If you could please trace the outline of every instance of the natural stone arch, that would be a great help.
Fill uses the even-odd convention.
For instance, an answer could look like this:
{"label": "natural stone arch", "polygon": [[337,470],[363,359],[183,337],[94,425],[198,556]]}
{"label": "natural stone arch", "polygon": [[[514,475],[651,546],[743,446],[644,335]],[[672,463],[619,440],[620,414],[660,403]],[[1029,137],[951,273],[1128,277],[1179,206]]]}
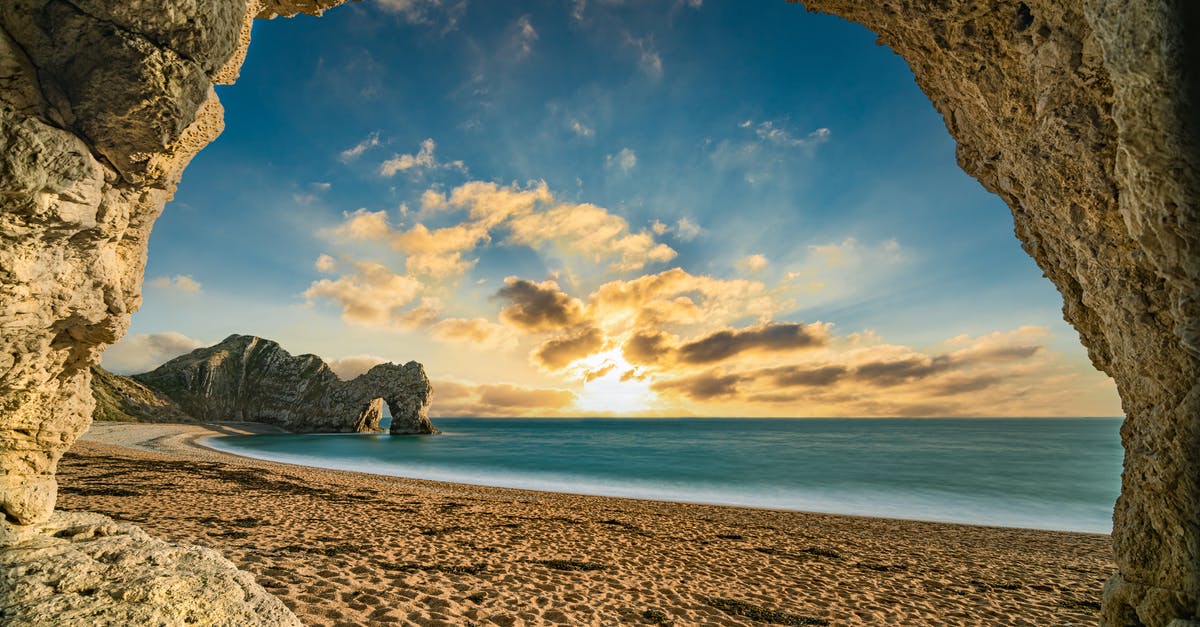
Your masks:
{"label": "natural stone arch", "polygon": [[[1200,8],[1184,0],[805,0],[809,8],[837,14],[865,25],[906,60],[957,142],[959,164],[1011,207],[1019,240],[1064,296],[1064,316],[1077,328],[1094,364],[1115,378],[1128,417],[1121,432],[1127,455],[1122,490],[1114,515],[1113,543],[1120,572],[1105,589],[1103,623],[1159,625],[1200,615],[1200,257],[1196,140],[1200,80],[1186,63],[1195,57]],[[44,520],[54,506],[56,461],[90,422],[89,366],[123,333],[138,306],[149,231],[191,157],[221,131],[221,110],[211,84],[233,82],[248,44],[252,18],[321,12],[345,0],[171,0],[170,7],[127,0],[9,0],[0,7],[0,310],[0,508],[20,524]]]}

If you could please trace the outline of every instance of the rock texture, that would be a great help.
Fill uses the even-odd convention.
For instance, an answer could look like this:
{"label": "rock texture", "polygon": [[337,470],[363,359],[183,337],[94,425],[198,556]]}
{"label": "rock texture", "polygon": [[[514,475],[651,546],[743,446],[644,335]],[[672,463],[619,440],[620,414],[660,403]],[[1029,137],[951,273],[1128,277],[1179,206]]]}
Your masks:
{"label": "rock texture", "polygon": [[170,400],[187,416],[198,421],[253,421],[276,425],[293,432],[324,433],[379,431],[383,403],[387,402],[393,417],[391,432],[395,434],[427,434],[436,432],[427,416],[433,390],[421,364],[411,361],[402,366],[389,363],[376,365],[367,372],[349,381],[342,381],[320,357],[310,354],[293,356],[274,341],[246,335],[232,335],[218,344],[197,350],[169,361],[151,372],[135,375],[130,379],[152,393]]}
{"label": "rock texture", "polygon": [[91,513],[57,512],[48,522],[32,526],[19,526],[0,521],[0,568],[0,624],[53,627],[81,625],[144,625],[301,626],[300,620],[280,601],[268,593],[249,575],[211,549],[174,545],[150,537],[137,527]]}
{"label": "rock texture", "polygon": [[48,519],[57,493],[54,473],[61,454],[90,423],[94,402],[89,391],[91,372],[103,348],[119,339],[139,305],[148,234],[190,158],[222,131],[222,110],[211,85],[233,82],[249,39],[252,18],[318,12],[342,0],[168,0],[152,3],[130,0],[5,0],[0,6],[0,256],[0,506],[2,513],[25,524]]}
{"label": "rock texture", "polygon": [[170,398],[149,388],[130,377],[115,374],[95,365],[92,369],[92,381],[91,388],[95,401],[94,420],[105,421],[166,422],[195,422],[194,418],[187,414]]}
{"label": "rock texture", "polygon": [[[1125,404],[1123,491],[1114,514],[1114,544],[1120,571],[1105,590],[1104,623],[1162,625],[1200,615],[1200,273],[1197,162],[1198,78],[1194,66],[1200,9],[1188,0],[805,0],[810,9],[832,12],[865,25],[905,58],[957,141],[959,164],[1012,207],[1017,237],[1063,294],[1065,316],[1079,331],[1095,365],[1114,377]],[[23,524],[47,519],[54,503],[56,460],[86,426],[92,411],[89,374],[102,348],[118,339],[138,306],[148,232],[190,157],[221,131],[221,110],[210,84],[233,81],[248,43],[252,18],[320,11],[341,0],[106,0],[7,0],[0,7],[0,316],[0,509]],[[378,410],[366,406],[359,418],[367,423]]]}
{"label": "rock texture", "polygon": [[1010,206],[1021,244],[1063,294],[1065,319],[1076,326],[1094,364],[1115,379],[1128,417],[1121,433],[1126,451],[1122,493],[1114,514],[1113,540],[1120,572],[1106,587],[1102,621],[1111,625],[1165,625],[1175,618],[1200,618],[1200,271],[1200,215],[1198,211],[1196,109],[1195,38],[1198,11],[1194,2],[1153,0],[895,1],[803,0],[810,9],[834,13],[867,26],[906,60],[957,142],[958,163]]}

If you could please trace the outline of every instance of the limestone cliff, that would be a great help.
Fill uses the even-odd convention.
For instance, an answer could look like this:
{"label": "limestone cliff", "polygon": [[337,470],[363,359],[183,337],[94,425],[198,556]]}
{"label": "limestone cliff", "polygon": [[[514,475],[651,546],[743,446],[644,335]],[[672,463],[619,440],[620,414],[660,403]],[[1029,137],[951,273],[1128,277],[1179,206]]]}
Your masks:
{"label": "limestone cliff", "polygon": [[92,369],[92,392],[95,399],[94,420],[106,421],[169,422],[192,422],[196,420],[188,415],[170,398],[149,388],[132,378],[112,373],[95,365]]}
{"label": "limestone cliff", "polygon": [[343,381],[318,357],[312,354],[293,356],[273,341],[247,335],[232,335],[218,344],[197,350],[169,361],[151,372],[135,375],[132,379],[148,390],[173,401],[184,414],[200,421],[240,420],[273,424],[294,432],[377,432],[383,403],[387,403],[393,414],[392,433],[436,433],[428,417],[432,388],[421,364],[412,361],[404,365],[382,364],[349,381]]}

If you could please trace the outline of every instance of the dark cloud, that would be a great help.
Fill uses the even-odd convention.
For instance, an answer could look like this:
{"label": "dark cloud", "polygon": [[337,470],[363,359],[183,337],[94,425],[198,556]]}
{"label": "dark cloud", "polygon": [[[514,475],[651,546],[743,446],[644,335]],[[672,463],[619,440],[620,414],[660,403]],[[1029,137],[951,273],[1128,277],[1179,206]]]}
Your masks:
{"label": "dark cloud", "polygon": [[494,296],[511,303],[501,311],[500,318],[510,325],[526,332],[533,332],[565,329],[583,323],[585,319],[582,304],[577,300],[564,293],[554,281],[546,281],[539,284],[528,280],[509,277],[505,285]]}
{"label": "dark cloud", "polygon": [[975,376],[955,376],[941,382],[932,389],[930,393],[940,396],[950,396],[965,393],[979,391],[994,386],[1003,382],[1005,378],[997,375],[977,375]]}
{"label": "dark cloud", "polygon": [[665,381],[655,383],[651,386],[653,390],[667,394],[680,395],[696,400],[704,401],[731,398],[737,396],[739,383],[744,379],[743,375],[729,374],[725,375],[710,372],[702,374]]}
{"label": "dark cloud", "polygon": [[678,362],[690,364],[706,364],[725,360],[747,351],[780,351],[819,347],[825,345],[828,339],[824,326],[793,323],[773,323],[744,329],[719,331],[681,346],[678,350]]}
{"label": "dark cloud", "polygon": [[762,375],[769,376],[777,387],[788,387],[826,386],[837,382],[847,375],[849,371],[847,367],[839,365],[829,365],[817,367],[797,366],[789,366],[769,369],[760,371]]}
{"label": "dark cloud", "polygon": [[870,384],[884,387],[897,385],[921,379],[950,370],[956,365],[954,359],[946,355],[931,357],[924,355],[916,355],[899,360],[879,361],[866,363],[858,365],[854,373],[855,379]]}
{"label": "dark cloud", "polygon": [[673,342],[667,334],[656,331],[639,331],[630,337],[622,347],[622,353],[626,360],[632,364],[654,365],[665,361],[674,352]]}
{"label": "dark cloud", "polygon": [[536,362],[550,370],[560,370],[572,362],[602,349],[604,345],[604,337],[600,330],[593,327],[589,327],[573,335],[548,340],[535,350],[533,356]]}
{"label": "dark cloud", "polygon": [[820,324],[772,323],[748,328],[718,331],[678,346],[672,337],[659,331],[641,331],[633,335],[622,347],[623,354],[630,363],[650,365],[700,365],[716,363],[735,357],[742,353],[756,351],[768,352],[785,351],[819,347],[829,343],[825,326]]}
{"label": "dark cloud", "polygon": [[1043,347],[1039,345],[1020,345],[1016,346],[999,346],[975,350],[960,356],[956,359],[961,362],[1010,361],[1017,361],[1027,359],[1038,353]]}

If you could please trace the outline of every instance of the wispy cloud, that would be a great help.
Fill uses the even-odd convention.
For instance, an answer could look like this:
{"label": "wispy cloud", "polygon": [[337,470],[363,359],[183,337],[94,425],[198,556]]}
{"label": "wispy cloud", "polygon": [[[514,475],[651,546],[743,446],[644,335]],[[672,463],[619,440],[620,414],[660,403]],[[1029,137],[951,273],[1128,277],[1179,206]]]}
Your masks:
{"label": "wispy cloud", "polygon": [[449,169],[465,172],[466,168],[464,163],[460,160],[441,162],[435,157],[436,144],[433,139],[429,138],[421,142],[418,151],[414,154],[397,154],[382,163],[379,169],[380,176],[389,177],[401,172],[416,174],[432,170]]}
{"label": "wispy cloud", "polygon": [[656,48],[651,37],[635,37],[627,34],[626,43],[634,50],[637,55],[639,70],[649,78],[656,81],[662,79],[664,72],[663,61],[661,55]]}
{"label": "wispy cloud", "polygon": [[365,138],[351,147],[344,150],[339,153],[339,158],[342,162],[347,163],[356,159],[372,148],[377,147],[380,143],[380,135],[377,131],[371,133]]}
{"label": "wispy cloud", "polygon": [[765,269],[769,264],[769,260],[762,254],[755,253],[747,256],[741,259],[735,264],[737,268],[745,272],[759,272]]}
{"label": "wispy cloud", "polygon": [[148,280],[145,284],[149,287],[160,289],[169,289],[186,293],[197,293],[201,291],[202,287],[201,283],[189,275],[176,275],[174,276],[163,276]]}
{"label": "wispy cloud", "polygon": [[385,11],[398,15],[409,23],[433,26],[444,32],[448,32],[456,28],[458,22],[465,13],[468,7],[468,0],[376,0],[377,4]]}
{"label": "wispy cloud", "polygon": [[607,167],[617,169],[626,174],[632,171],[636,166],[638,161],[636,153],[633,149],[626,147],[615,153],[607,155],[605,159],[605,163]]}

